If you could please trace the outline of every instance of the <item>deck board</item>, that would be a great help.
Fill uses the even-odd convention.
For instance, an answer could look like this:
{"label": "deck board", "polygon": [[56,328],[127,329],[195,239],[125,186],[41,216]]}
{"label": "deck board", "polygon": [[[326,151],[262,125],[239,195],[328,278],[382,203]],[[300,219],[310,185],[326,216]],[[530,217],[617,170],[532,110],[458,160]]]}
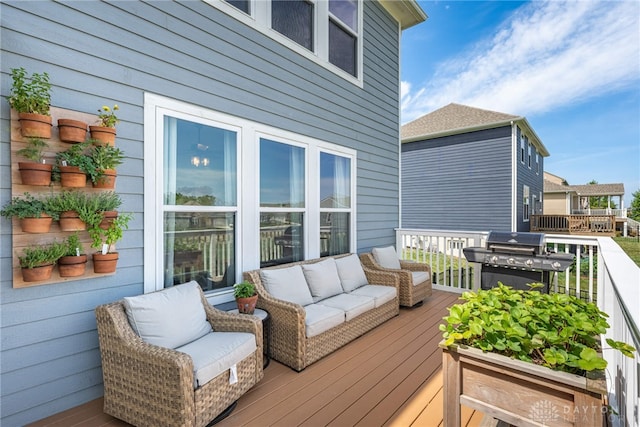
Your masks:
{"label": "deck board", "polygon": [[[442,425],[442,356],[438,344],[441,335],[438,326],[447,313],[446,308],[457,302],[457,294],[434,290],[433,295],[420,307],[401,310],[399,315],[298,373],[274,360],[266,370],[264,378],[240,399],[234,413],[216,425],[220,427],[241,426],[354,426],[429,427]],[[102,413],[102,399],[98,399],[32,424],[33,427],[74,426],[126,426],[127,424]],[[462,426],[477,427],[488,425],[482,414],[467,408],[462,409]]]}

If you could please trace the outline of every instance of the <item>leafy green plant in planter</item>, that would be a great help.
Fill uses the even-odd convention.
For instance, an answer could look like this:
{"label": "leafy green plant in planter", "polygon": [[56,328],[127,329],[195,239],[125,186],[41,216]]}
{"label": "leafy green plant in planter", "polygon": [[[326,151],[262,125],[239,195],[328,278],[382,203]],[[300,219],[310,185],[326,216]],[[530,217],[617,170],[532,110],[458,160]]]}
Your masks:
{"label": "leafy green plant in planter", "polygon": [[128,223],[133,217],[133,215],[129,213],[121,213],[109,223],[109,227],[105,229],[98,226],[94,226],[88,229],[88,232],[92,240],[92,247],[100,251],[103,247],[103,245],[107,245],[107,252],[111,252],[113,243],[114,244],[122,238],[124,229],[128,229]]}
{"label": "leafy green plant in planter", "polygon": [[[100,222],[102,218],[102,214],[97,208],[98,194],[89,194],[82,191],[71,191],[67,190],[51,196],[50,199],[50,206],[58,212],[60,216],[61,227],[63,231],[70,231],[83,230],[92,225]],[[64,218],[78,218],[84,225],[79,228],[72,228],[75,226],[72,223],[70,228],[65,228],[63,222]]]}
{"label": "leafy green plant in planter", "polygon": [[118,148],[108,145],[96,145],[94,144],[89,154],[93,163],[93,173],[89,174],[92,182],[96,184],[102,181],[107,173],[107,171],[111,171],[115,174],[115,168],[123,163],[124,156],[124,152]]}
{"label": "leafy green plant in planter", "polygon": [[0,216],[13,217],[20,219],[29,218],[41,218],[45,214],[50,216],[55,220],[59,219],[59,214],[51,204],[51,198],[37,198],[26,191],[22,197],[15,197],[0,210]]}
{"label": "leafy green plant in planter", "polygon": [[50,264],[54,264],[65,254],[67,246],[66,243],[57,242],[53,242],[48,244],[24,248],[23,255],[18,257],[20,268],[33,268]]}
{"label": "leafy green plant in planter", "polygon": [[49,81],[49,75],[45,72],[41,74],[37,73],[33,73],[28,81],[27,72],[23,67],[11,69],[13,84],[10,95],[8,98],[9,104],[19,113],[32,113],[44,115],[50,115],[51,89],[51,85]]}
{"label": "leafy green plant in planter", "polygon": [[250,314],[254,313],[258,297],[256,290],[255,285],[245,280],[242,282],[234,285],[234,295],[236,300],[239,313]]}
{"label": "leafy green plant in planter", "polygon": [[87,260],[87,255],[85,254],[77,233],[69,235],[64,245],[65,249],[64,254],[58,261],[59,269],[59,273],[61,277],[75,277],[83,275],[85,272]]}
{"label": "leafy green plant in planter", "polygon": [[44,163],[44,150],[48,147],[48,143],[41,138],[27,137],[27,146],[17,151],[16,150],[16,154],[26,159],[36,163]]}
{"label": "leafy green plant in planter", "polygon": [[[72,144],[67,150],[56,153],[56,164],[54,168],[54,179],[57,181],[61,181],[64,187],[65,183],[64,178],[61,178],[61,173],[65,172],[68,167],[78,168],[74,173],[76,174],[80,173],[85,175],[85,182],[86,180],[86,176],[94,176],[96,173],[94,162],[88,154],[88,150],[90,146],[90,142],[83,142],[85,143]],[[84,184],[78,186],[84,187]]]}
{"label": "leafy green plant in planter", "polygon": [[[605,369],[606,361],[599,355],[600,345],[598,336],[605,333],[608,328],[607,315],[594,304],[566,294],[544,294],[534,290],[515,290],[500,283],[496,288],[463,293],[462,297],[466,302],[452,306],[444,319],[447,323],[440,326],[446,346],[461,344],[569,373],[581,375],[589,371]],[[634,348],[625,343],[607,339],[608,345],[628,356],[633,357]],[[534,288],[543,285],[533,284]]]}

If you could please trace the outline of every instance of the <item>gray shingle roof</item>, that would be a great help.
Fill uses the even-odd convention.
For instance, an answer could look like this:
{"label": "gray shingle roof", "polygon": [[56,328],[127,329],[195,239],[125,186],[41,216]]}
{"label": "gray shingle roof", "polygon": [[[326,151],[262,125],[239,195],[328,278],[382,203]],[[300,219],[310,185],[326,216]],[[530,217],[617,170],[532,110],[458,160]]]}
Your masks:
{"label": "gray shingle roof", "polygon": [[472,128],[489,128],[493,125],[501,125],[514,120],[522,119],[522,117],[498,112],[471,107],[459,104],[452,103],[448,105],[423,116],[406,124],[401,127],[401,136],[402,140],[424,136]]}
{"label": "gray shingle roof", "polygon": [[544,193],[559,193],[574,192],[579,196],[622,196],[624,193],[624,186],[622,183],[602,184],[570,185],[560,185],[545,179],[544,182]]}
{"label": "gray shingle roof", "polygon": [[544,192],[547,193],[563,193],[572,192],[574,191],[572,186],[562,185],[545,179],[543,185],[544,183]]}

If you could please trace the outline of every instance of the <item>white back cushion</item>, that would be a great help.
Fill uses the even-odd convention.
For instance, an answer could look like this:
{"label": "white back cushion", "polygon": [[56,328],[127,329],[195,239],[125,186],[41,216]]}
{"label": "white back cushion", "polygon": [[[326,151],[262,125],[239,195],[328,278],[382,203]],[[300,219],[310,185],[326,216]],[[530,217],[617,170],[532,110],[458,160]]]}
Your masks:
{"label": "white back cushion", "polygon": [[374,258],[378,264],[382,267],[392,269],[401,269],[400,263],[397,255],[395,250],[393,246],[378,248],[374,248],[372,251]]}
{"label": "white back cushion", "polygon": [[302,268],[298,265],[286,268],[272,269],[264,269],[260,270],[261,279],[267,291],[275,298],[287,301],[304,306],[313,303],[311,292],[309,290]]}
{"label": "white back cushion", "polygon": [[301,265],[314,302],[317,302],[326,298],[342,293],[343,291],[335,260],[329,257],[328,259],[314,263]]}
{"label": "white back cushion", "polygon": [[360,287],[368,284],[368,282],[360,261],[356,254],[351,254],[349,256],[335,259],[335,261],[340,279],[342,287],[345,292],[350,292]]}
{"label": "white back cushion", "polygon": [[199,292],[199,285],[196,281],[191,282],[148,294],[132,297],[124,297],[125,310],[130,324],[136,333],[147,343],[168,348],[176,348],[196,340],[213,330],[206,318],[206,315]]}

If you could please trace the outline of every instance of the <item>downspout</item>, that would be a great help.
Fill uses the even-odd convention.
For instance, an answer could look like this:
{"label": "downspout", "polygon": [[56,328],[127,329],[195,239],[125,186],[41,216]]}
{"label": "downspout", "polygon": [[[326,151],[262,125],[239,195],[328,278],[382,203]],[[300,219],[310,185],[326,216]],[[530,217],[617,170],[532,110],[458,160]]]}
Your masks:
{"label": "downspout", "polygon": [[518,145],[516,128],[513,121],[511,121],[512,141],[512,158],[511,189],[511,231],[517,231],[517,179],[518,149]]}

